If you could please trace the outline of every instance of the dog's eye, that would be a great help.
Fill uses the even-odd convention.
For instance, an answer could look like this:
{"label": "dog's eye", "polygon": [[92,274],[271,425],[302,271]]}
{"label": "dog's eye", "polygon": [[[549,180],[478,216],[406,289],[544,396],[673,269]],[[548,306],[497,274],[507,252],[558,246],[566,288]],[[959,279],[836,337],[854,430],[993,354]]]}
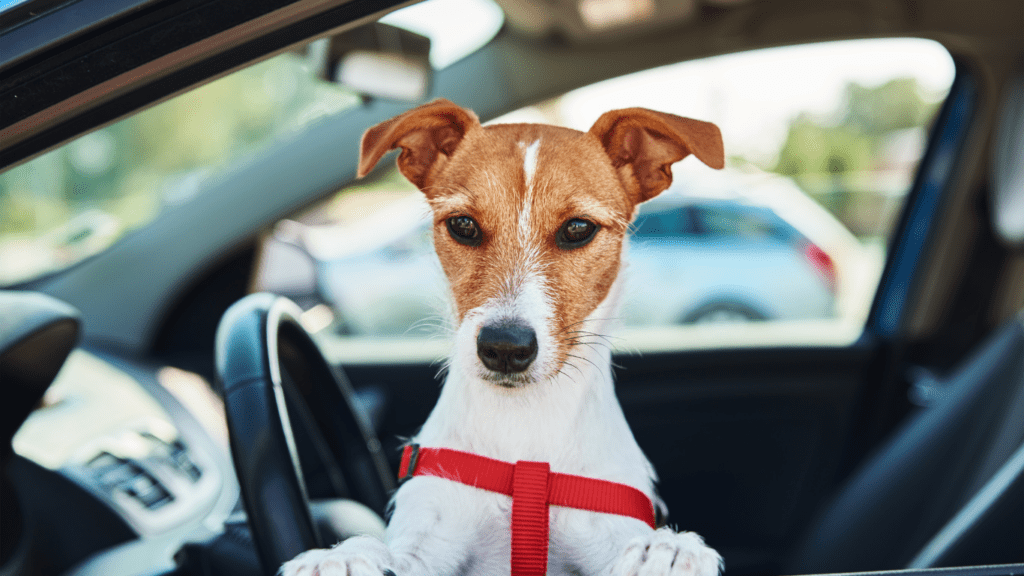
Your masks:
{"label": "dog's eye", "polygon": [[590,242],[594,237],[599,227],[596,223],[580,218],[574,218],[565,222],[559,230],[556,236],[556,245],[560,248],[567,250],[578,248],[583,246]]}
{"label": "dog's eye", "polygon": [[447,219],[447,226],[451,237],[456,241],[465,245],[472,246],[478,246],[482,240],[482,235],[478,225],[471,217],[465,216],[456,216]]}

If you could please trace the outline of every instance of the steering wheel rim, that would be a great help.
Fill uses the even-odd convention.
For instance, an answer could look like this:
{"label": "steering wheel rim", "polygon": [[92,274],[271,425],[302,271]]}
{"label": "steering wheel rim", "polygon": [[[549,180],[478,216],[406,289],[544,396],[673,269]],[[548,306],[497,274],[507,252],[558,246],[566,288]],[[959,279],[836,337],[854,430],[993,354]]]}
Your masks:
{"label": "steering wheel rim", "polygon": [[[293,427],[301,424],[328,466],[339,465],[352,489],[353,496],[381,515],[395,483],[377,437],[356,407],[351,386],[341,371],[328,363],[299,321],[301,309],[287,298],[260,292],[241,299],[225,312],[218,327],[215,349],[216,374],[226,411],[231,451],[252,534],[265,575],[275,575],[280,565],[306,550],[324,546],[310,512],[309,501]],[[291,376],[286,366],[306,378]]]}

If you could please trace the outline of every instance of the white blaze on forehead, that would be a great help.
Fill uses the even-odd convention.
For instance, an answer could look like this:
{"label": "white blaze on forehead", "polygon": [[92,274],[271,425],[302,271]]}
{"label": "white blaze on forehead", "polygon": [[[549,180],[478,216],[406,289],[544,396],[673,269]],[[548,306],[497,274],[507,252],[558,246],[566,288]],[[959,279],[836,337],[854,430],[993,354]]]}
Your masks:
{"label": "white blaze on forehead", "polygon": [[540,141],[539,139],[524,147],[523,143],[520,143],[520,147],[524,149],[524,170],[527,189],[530,189],[534,175],[536,171],[538,153]]}
{"label": "white blaze on forehead", "polygon": [[540,142],[539,139],[526,146],[525,142],[518,145],[524,152],[525,195],[523,205],[520,212],[519,219],[519,225],[521,238],[525,241],[529,237],[530,229],[530,224],[529,219],[532,208],[533,186],[533,180],[536,170]]}

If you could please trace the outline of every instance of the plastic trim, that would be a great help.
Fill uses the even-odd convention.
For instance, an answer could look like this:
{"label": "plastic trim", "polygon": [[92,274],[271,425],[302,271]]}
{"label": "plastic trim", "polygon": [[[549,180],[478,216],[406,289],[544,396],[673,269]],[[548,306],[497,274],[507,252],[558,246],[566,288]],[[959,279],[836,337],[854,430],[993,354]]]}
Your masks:
{"label": "plastic trim", "polygon": [[890,248],[891,257],[887,265],[865,329],[885,338],[893,338],[899,333],[905,322],[906,302],[912,290],[942,207],[959,164],[959,154],[971,126],[978,95],[977,83],[971,75],[958,65],[957,75],[929,138],[931,143],[922,161],[913,186],[913,192],[904,210],[900,225],[894,235],[896,241]]}

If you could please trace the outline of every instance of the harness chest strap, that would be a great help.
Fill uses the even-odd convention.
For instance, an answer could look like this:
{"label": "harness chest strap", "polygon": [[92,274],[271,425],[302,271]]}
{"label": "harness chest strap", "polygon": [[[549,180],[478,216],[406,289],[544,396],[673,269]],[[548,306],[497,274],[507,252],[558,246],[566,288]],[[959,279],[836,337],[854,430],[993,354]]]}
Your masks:
{"label": "harness chest strap", "polygon": [[642,492],[628,485],[574,475],[551,472],[547,462],[518,461],[514,464],[469,453],[445,448],[421,448],[413,443],[404,448],[398,477],[400,482],[414,476],[436,476],[512,497],[511,531],[512,535],[511,576],[542,576],[546,574],[549,536],[549,522],[548,506],[553,505],[632,517],[656,527],[652,501]]}

